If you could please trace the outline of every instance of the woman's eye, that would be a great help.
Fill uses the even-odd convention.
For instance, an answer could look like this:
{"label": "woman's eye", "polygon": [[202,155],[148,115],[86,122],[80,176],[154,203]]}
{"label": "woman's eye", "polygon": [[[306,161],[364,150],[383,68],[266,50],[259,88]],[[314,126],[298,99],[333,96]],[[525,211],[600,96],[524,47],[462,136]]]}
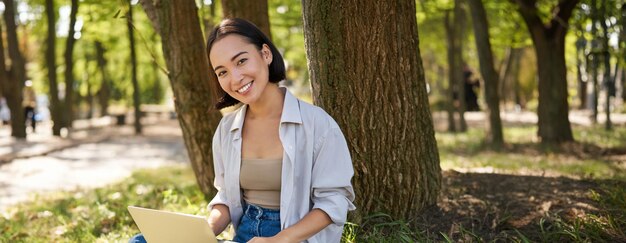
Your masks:
{"label": "woman's eye", "polygon": [[226,71],[221,71],[217,73],[218,78],[219,77],[223,77],[226,73]]}
{"label": "woman's eye", "polygon": [[237,64],[238,65],[240,65],[244,63],[248,60],[247,58],[243,58],[239,60]]}

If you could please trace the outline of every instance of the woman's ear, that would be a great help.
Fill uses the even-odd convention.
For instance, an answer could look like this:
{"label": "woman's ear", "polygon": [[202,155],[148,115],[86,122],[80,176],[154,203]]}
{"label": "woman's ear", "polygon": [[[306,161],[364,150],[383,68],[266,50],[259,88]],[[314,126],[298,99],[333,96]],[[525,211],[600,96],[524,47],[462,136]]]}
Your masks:
{"label": "woman's ear", "polygon": [[273,56],[271,51],[268,45],[267,44],[263,44],[261,52],[263,58],[267,65],[271,64],[273,60]]}

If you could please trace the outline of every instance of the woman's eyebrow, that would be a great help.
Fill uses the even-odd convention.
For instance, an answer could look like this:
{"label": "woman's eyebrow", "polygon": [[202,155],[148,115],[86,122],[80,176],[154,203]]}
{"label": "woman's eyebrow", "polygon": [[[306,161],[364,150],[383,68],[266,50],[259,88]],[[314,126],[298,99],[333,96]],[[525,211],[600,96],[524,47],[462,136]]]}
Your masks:
{"label": "woman's eyebrow", "polygon": [[[241,52],[240,52],[233,56],[230,60],[231,62],[237,58],[238,56],[248,53],[247,51],[243,51]],[[220,66],[215,67],[214,70],[215,71],[217,71],[217,69],[222,68],[224,67],[220,65]]]}

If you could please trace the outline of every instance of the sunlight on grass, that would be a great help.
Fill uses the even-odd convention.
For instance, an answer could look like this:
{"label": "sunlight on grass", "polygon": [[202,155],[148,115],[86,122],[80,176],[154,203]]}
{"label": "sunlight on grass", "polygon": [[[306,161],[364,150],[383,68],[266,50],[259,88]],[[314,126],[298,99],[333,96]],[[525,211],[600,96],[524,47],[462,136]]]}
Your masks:
{"label": "sunlight on grass", "polygon": [[[512,174],[566,176],[578,178],[625,178],[626,168],[617,161],[612,161],[604,157],[591,155],[582,157],[571,154],[555,145],[549,145],[545,146],[537,143],[536,126],[517,127],[508,127],[504,129],[505,140],[509,145],[504,149],[499,150],[491,148],[483,142],[485,135],[483,130],[471,128],[465,133],[437,133],[436,137],[439,148],[442,169],[446,170],[451,169],[459,171],[469,171],[493,173],[508,173]],[[622,127],[610,132],[605,131],[601,128],[574,127],[574,133],[580,144],[589,144],[605,148],[626,148],[626,130]]]}
{"label": "sunlight on grass", "polygon": [[70,192],[63,192],[37,197],[34,201],[22,204],[12,209],[0,218],[0,239],[4,239],[8,242],[92,242],[98,241],[107,242],[125,242],[133,235],[139,232],[127,211],[125,207],[132,205],[200,215],[207,215],[204,197],[197,187],[193,173],[189,167],[177,166],[151,170],[140,170],[123,182],[94,190]]}

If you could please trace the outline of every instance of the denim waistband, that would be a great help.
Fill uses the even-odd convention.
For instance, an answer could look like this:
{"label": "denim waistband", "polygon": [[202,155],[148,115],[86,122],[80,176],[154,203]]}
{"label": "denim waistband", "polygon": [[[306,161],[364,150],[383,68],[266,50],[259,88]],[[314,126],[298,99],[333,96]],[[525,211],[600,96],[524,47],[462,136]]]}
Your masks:
{"label": "denim waistband", "polygon": [[280,210],[264,208],[256,205],[246,203],[245,205],[244,214],[252,218],[266,220],[272,220],[279,221],[280,219]]}

